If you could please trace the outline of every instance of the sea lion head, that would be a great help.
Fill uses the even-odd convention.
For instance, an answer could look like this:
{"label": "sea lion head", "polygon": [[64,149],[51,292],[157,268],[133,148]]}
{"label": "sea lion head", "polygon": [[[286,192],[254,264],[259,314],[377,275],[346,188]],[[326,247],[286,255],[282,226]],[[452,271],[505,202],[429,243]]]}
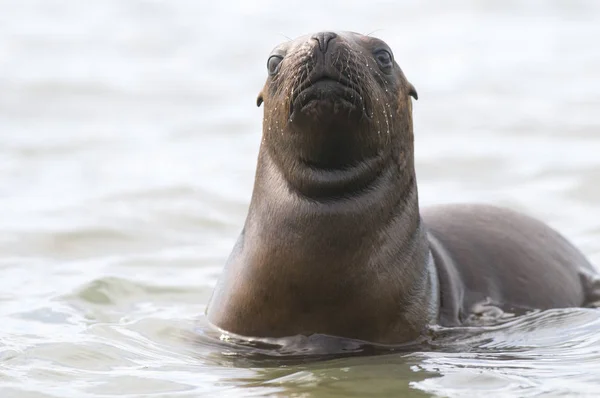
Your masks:
{"label": "sea lion head", "polygon": [[417,98],[416,90],[407,80],[395,59],[391,48],[380,39],[351,32],[319,32],[280,44],[270,54],[267,61],[268,77],[265,85],[257,99],[257,105],[264,104],[263,143],[292,183],[297,180],[302,186],[306,176],[291,175],[292,170],[301,170],[305,167],[321,170],[346,170],[357,167],[365,170],[365,164],[387,162],[389,156],[398,157],[396,164],[403,164],[409,157],[412,162],[412,109],[410,96]]}

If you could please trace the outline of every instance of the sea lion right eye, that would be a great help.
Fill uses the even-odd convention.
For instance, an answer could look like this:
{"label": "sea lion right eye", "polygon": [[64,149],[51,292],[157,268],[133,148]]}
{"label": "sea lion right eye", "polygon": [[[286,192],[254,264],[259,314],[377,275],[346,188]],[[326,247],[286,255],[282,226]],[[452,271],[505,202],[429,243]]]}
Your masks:
{"label": "sea lion right eye", "polygon": [[384,49],[383,49],[376,51],[374,55],[377,62],[382,69],[391,69],[393,65],[393,58],[390,52]]}
{"label": "sea lion right eye", "polygon": [[274,75],[279,71],[279,66],[281,62],[284,58],[278,55],[273,55],[269,57],[267,64],[269,75],[273,76]]}

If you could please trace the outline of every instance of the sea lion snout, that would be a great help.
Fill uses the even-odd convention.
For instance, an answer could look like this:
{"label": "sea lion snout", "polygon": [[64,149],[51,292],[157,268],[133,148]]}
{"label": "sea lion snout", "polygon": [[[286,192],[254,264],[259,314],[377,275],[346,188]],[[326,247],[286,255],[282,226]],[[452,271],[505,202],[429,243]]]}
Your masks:
{"label": "sea lion snout", "polygon": [[328,46],[330,41],[338,37],[337,33],[331,32],[320,32],[311,36],[311,39],[316,40],[318,44],[319,48],[320,51],[324,53],[327,52]]}
{"label": "sea lion snout", "polygon": [[348,118],[355,119],[363,117],[369,117],[364,99],[365,85],[372,84],[363,80],[367,73],[359,61],[359,53],[344,37],[332,32],[320,32],[311,36],[305,44],[304,50],[304,68],[300,68],[292,72],[291,78],[297,83],[292,86],[290,106],[291,121],[293,122],[296,116],[303,118],[302,122],[309,121],[318,125],[331,122],[332,120],[339,121],[339,113]]}

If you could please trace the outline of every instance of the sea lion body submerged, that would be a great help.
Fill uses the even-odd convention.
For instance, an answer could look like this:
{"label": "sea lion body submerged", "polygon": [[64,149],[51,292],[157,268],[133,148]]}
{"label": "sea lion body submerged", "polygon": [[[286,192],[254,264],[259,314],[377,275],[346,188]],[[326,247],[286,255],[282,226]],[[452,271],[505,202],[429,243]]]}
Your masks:
{"label": "sea lion body submerged", "polygon": [[385,343],[403,343],[417,338],[431,323],[452,326],[475,322],[480,318],[496,318],[509,309],[541,309],[583,306],[599,298],[594,269],[578,250],[544,223],[512,211],[484,205],[454,205],[433,207],[420,211],[415,177],[411,96],[417,98],[416,92],[394,60],[391,49],[382,40],[353,33],[323,32],[279,45],[268,58],[269,77],[256,103],[264,103],[263,138],[259,154],[254,189],[246,222],[212,296],[206,313],[210,322],[224,330],[250,337],[277,337],[318,333]]}

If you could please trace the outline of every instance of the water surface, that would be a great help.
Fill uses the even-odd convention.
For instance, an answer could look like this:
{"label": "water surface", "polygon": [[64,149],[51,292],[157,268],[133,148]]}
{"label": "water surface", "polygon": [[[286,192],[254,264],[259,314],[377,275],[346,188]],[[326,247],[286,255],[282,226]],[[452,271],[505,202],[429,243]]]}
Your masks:
{"label": "water surface", "polygon": [[597,264],[600,260],[600,4],[596,1],[361,1],[222,1],[218,2],[109,0],[95,3],[71,0],[0,0],[0,361],[0,396],[5,397],[104,397],[293,396],[297,397],[486,396],[595,396],[600,390],[600,316],[594,310],[564,310],[533,314],[512,323],[480,330],[460,330],[468,337],[455,340],[455,331],[436,330],[435,335],[450,348],[364,357],[358,356],[307,363],[259,363],[230,358],[211,345],[191,343],[215,281],[244,221],[251,192],[262,116],[254,101],[265,79],[267,54],[280,40],[318,30],[338,29],[372,33],[387,41],[421,98],[414,105],[417,167],[421,204],[466,201],[494,203],[525,211],[550,223],[577,244]]}

